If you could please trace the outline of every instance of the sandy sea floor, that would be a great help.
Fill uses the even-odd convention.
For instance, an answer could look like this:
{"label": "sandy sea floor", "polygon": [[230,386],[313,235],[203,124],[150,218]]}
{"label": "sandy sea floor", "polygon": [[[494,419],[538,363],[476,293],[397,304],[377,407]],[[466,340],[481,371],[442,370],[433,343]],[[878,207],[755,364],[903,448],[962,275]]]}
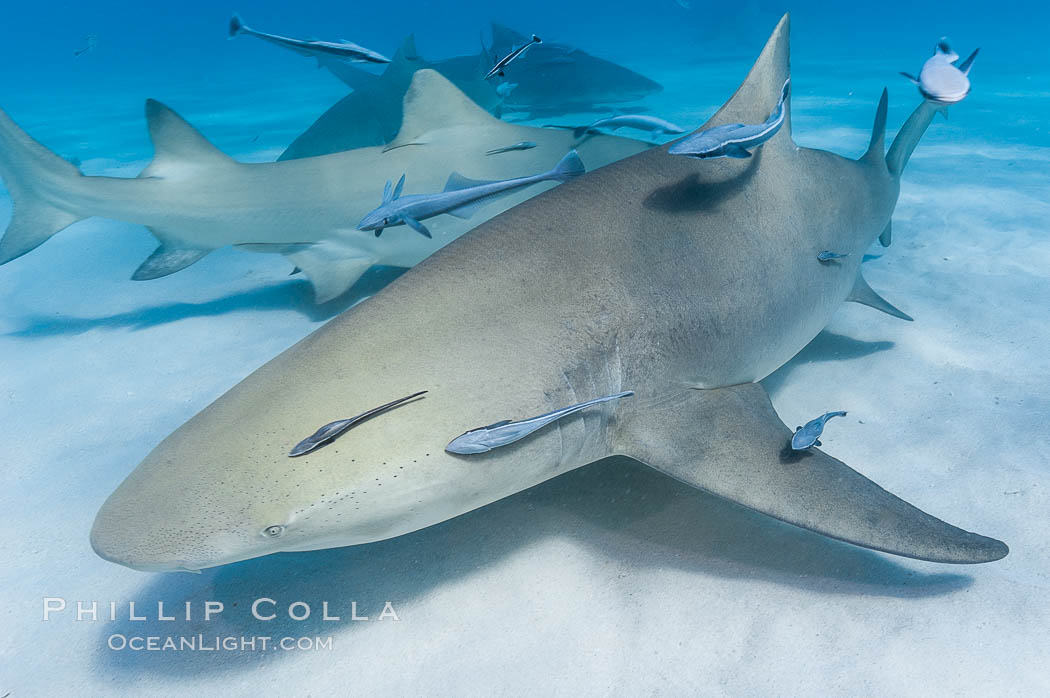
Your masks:
{"label": "sandy sea floor", "polygon": [[[946,521],[1007,541],[1012,554],[991,565],[956,567],[895,558],[822,538],[698,492],[633,462],[603,461],[441,525],[374,545],[264,558],[194,574],[143,574],[105,562],[91,551],[87,533],[102,501],[158,441],[261,364],[396,275],[376,268],[345,298],[319,308],[284,259],[223,249],[175,276],[143,284],[126,280],[156,244],[143,228],[96,218],[82,223],[0,270],[0,404],[6,486],[0,489],[0,623],[0,695],[167,695],[516,694],[879,694],[1032,695],[1050,692],[1045,660],[1050,654],[1050,545],[1044,532],[1050,510],[1050,325],[1046,321],[1050,296],[1050,147],[1044,119],[1050,97],[1045,78],[982,71],[976,64],[973,95],[932,126],[905,173],[890,249],[872,248],[864,271],[871,285],[917,320],[907,324],[858,305],[844,306],[814,343],[764,382],[783,421],[792,426],[831,408],[850,411],[824,435],[825,450],[898,495]],[[312,76],[302,84],[273,86],[263,95],[244,83],[153,95],[171,103],[224,149],[243,159],[269,159],[342,92],[336,81]],[[797,143],[855,156],[864,150],[880,88],[891,85],[890,130],[900,124],[919,99],[892,63],[881,62],[794,65],[794,124]],[[6,107],[30,132],[63,154],[86,153],[85,172],[133,176],[150,155],[138,103],[94,103],[78,94],[79,110],[68,110],[68,96],[35,96]],[[671,121],[697,126],[731,93],[751,62],[742,58],[698,66],[639,66],[667,86],[648,106]],[[112,651],[110,636],[196,635],[332,637],[332,648],[307,651]],[[75,601],[119,601],[117,621],[75,621]],[[275,599],[282,616],[262,624],[246,608],[260,596]],[[156,601],[171,609],[193,602],[193,620],[158,621]],[[43,597],[65,597],[71,609],[44,623]],[[295,623],[283,613],[293,600],[313,605],[310,619]],[[206,624],[200,619],[207,599],[225,602],[225,612]],[[145,622],[128,620],[127,601],[147,610]],[[322,621],[320,603],[326,599],[341,621]],[[376,620],[388,600],[401,620]],[[350,621],[350,601],[370,621]]]}

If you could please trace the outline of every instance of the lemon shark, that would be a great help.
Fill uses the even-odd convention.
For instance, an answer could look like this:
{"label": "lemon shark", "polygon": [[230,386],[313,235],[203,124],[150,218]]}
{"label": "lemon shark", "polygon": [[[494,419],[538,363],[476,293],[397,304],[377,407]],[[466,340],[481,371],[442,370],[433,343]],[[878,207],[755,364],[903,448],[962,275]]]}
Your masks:
{"label": "lemon shark", "polygon": [[[859,161],[793,144],[788,103],[782,129],[748,159],[698,160],[669,155],[666,146],[648,150],[554,188],[486,222],[266,364],[167,437],[105,501],[95,519],[90,540],[101,557],[142,571],[195,570],[268,554],[368,543],[428,527],[613,454],[634,458],[680,481],[805,529],[875,550],[942,563],[980,563],[1004,557],[1009,549],[998,540],[962,530],[919,510],[821,450],[791,451],[792,432],[777,416],[759,380],[786,362],[820,332],[842,301],[854,299],[879,305],[858,272],[861,254],[888,224],[898,196],[900,171],[935,111],[921,105],[884,153],[885,92],[869,150]],[[788,75],[788,20],[784,16],[737,93],[704,125],[759,123],[774,109]],[[509,445],[466,456],[444,450],[457,435],[501,425],[629,390],[635,395],[575,412]],[[383,412],[354,425],[325,446],[291,459],[289,449],[334,419],[377,411]],[[836,265],[821,265],[815,255],[826,247],[854,252]]]}
{"label": "lemon shark", "polygon": [[[82,176],[78,169],[33,140],[0,111],[0,173],[14,201],[14,214],[0,245],[0,265],[23,255],[72,223],[93,215],[146,225],[161,244],[132,276],[143,281],[171,274],[193,264],[214,249],[232,245],[251,251],[285,254],[312,282],[319,303],[344,293],[372,264],[410,267],[487,218],[551,187],[551,183],[533,185],[485,205],[468,218],[442,217],[432,223],[432,241],[409,230],[393,230],[382,238],[355,230],[357,223],[377,205],[385,181],[407,174],[414,193],[440,191],[453,171],[475,179],[502,180],[548,171],[574,146],[571,134],[501,122],[480,108],[438,73],[427,69],[416,73],[404,98],[404,116],[398,138],[386,148],[374,147],[287,162],[242,164],[223,154],[175,112],[156,101],[147,102],[146,114],[156,156],[137,178]],[[646,149],[648,143],[603,135],[577,147],[586,166],[593,169]],[[489,156],[486,151],[526,140],[537,143],[535,148]]]}

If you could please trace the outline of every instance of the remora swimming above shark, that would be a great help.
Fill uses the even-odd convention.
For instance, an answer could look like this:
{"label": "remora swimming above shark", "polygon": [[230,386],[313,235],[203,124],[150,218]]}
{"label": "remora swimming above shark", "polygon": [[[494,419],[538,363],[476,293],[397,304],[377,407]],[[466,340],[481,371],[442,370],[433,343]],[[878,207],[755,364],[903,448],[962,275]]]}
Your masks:
{"label": "remora swimming above shark", "polygon": [[[195,570],[277,552],[316,549],[377,541],[438,523],[612,454],[626,455],[691,485],[811,531],[876,550],[941,563],[976,563],[1000,559],[1009,551],[1002,542],[956,528],[910,505],[820,450],[790,453],[791,430],[777,417],[759,380],[789,360],[820,331],[845,299],[877,299],[860,277],[860,256],[891,220],[905,163],[937,109],[925,103],[916,110],[884,154],[885,92],[868,152],[857,161],[792,143],[789,113],[779,133],[747,159],[694,160],[652,149],[561,185],[483,224],[259,369],[164,440],[108,498],[96,518],[90,538],[96,552],[106,559],[140,570]],[[758,123],[772,111],[788,74],[788,20],[785,15],[737,93],[705,124]],[[627,390],[637,395],[576,413],[509,445],[482,454],[458,455],[443,451],[449,441],[480,424],[535,415]],[[291,460],[287,450],[325,424],[425,389],[427,394],[351,428],[335,443]],[[835,265],[821,265],[815,255],[824,248],[853,252]]]}
{"label": "remora swimming above shark", "polygon": [[[32,139],[0,111],[0,173],[15,202],[14,215],[0,244],[0,265],[25,254],[74,222],[94,215],[146,225],[161,244],[134,274],[138,280],[152,279],[179,271],[216,249],[232,244],[253,251],[285,254],[312,282],[319,303],[344,293],[372,264],[411,266],[485,219],[542,191],[550,183],[529,188],[488,204],[467,221],[447,216],[432,224],[432,242],[409,230],[394,230],[380,239],[354,229],[363,216],[373,209],[384,181],[408,173],[420,191],[439,191],[453,170],[477,179],[502,180],[548,170],[574,146],[571,134],[501,122],[482,110],[436,72],[428,70],[417,73],[406,95],[401,133],[387,152],[377,146],[289,162],[244,164],[227,157],[175,113],[154,100],[147,103],[147,117],[156,155],[138,178],[81,176],[79,170]],[[595,168],[645,149],[648,143],[604,135],[578,147],[586,166]],[[486,151],[526,140],[537,143],[535,148],[489,156]]]}

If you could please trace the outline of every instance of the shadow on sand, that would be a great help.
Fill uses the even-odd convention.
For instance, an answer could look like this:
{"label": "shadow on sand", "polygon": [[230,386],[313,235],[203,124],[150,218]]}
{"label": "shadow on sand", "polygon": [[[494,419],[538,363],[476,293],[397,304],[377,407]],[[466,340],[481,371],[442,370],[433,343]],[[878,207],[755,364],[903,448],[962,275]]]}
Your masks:
{"label": "shadow on sand", "polygon": [[[591,548],[594,555],[634,567],[680,569],[699,576],[763,581],[826,594],[920,598],[951,593],[968,587],[971,577],[951,572],[929,574],[915,570],[893,558],[813,534],[688,487],[629,459],[610,457],[473,512],[411,534],[372,544],[313,552],[273,555],[193,575],[171,574],[143,577],[144,587],[131,598],[138,608],[155,609],[159,599],[171,610],[191,601],[198,617],[206,599],[224,602],[226,610],[210,622],[119,621],[105,625],[96,659],[104,672],[168,674],[176,677],[249,671],[294,652],[117,652],[106,649],[106,640],[114,633],[139,636],[230,636],[263,635],[274,637],[334,636],[336,643],[371,625],[389,599],[404,619],[413,603],[448,583],[463,583],[517,552],[555,538]],[[278,619],[262,623],[251,616],[250,605],[260,596],[277,600]],[[311,618],[298,622],[287,619],[287,605],[297,600],[311,604]],[[342,620],[325,622],[320,619],[321,602],[327,600]],[[349,619],[349,601],[357,601],[358,613],[374,620],[358,623]],[[558,564],[548,558],[536,564]]]}
{"label": "shadow on sand", "polygon": [[97,328],[120,329],[143,329],[187,318],[213,316],[240,311],[279,311],[294,310],[315,321],[329,319],[377,292],[405,272],[404,268],[379,266],[370,268],[345,294],[323,304],[315,304],[310,283],[302,279],[258,288],[198,303],[178,302],[142,308],[106,316],[90,317],[47,316],[31,316],[23,328],[8,333],[8,337],[41,338],[58,335],[75,335]]}

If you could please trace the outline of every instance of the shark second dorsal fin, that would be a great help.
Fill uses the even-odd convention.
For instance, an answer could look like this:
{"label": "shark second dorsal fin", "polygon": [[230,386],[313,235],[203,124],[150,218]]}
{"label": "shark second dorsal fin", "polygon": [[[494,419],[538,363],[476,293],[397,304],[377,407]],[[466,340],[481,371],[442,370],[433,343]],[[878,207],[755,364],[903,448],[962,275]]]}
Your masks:
{"label": "shark second dorsal fin", "polygon": [[877,109],[871,138],[867,152],[861,159],[868,162],[876,163],[882,167],[886,166],[885,153],[885,141],[887,118],[888,90],[884,88]]}
{"label": "shark second dorsal fin", "polygon": [[[789,60],[790,56],[789,38],[790,18],[786,13],[774,30],[744,81],[733,95],[698,131],[721,125],[734,123],[761,124],[777,106],[785,82],[790,76]],[[771,144],[791,144],[790,101],[790,96],[785,101],[785,118],[778,134],[764,145],[767,150]]]}
{"label": "shark second dorsal fin", "polygon": [[414,34],[410,34],[405,38],[395,54],[392,61],[394,63],[416,62],[420,60],[415,41]]}
{"label": "shark second dorsal fin", "polygon": [[412,143],[424,142],[423,135],[438,129],[459,125],[487,126],[502,123],[472,101],[441,74],[431,69],[424,69],[415,73],[404,98],[402,125],[397,137],[386,146],[387,151]]}
{"label": "shark second dorsal fin", "polygon": [[149,130],[154,149],[154,157],[150,164],[140,173],[139,177],[168,177],[177,176],[179,171],[188,169],[195,170],[203,167],[228,166],[237,163],[214,146],[197,130],[175,112],[160,102],[151,99],[146,101],[146,116]]}

